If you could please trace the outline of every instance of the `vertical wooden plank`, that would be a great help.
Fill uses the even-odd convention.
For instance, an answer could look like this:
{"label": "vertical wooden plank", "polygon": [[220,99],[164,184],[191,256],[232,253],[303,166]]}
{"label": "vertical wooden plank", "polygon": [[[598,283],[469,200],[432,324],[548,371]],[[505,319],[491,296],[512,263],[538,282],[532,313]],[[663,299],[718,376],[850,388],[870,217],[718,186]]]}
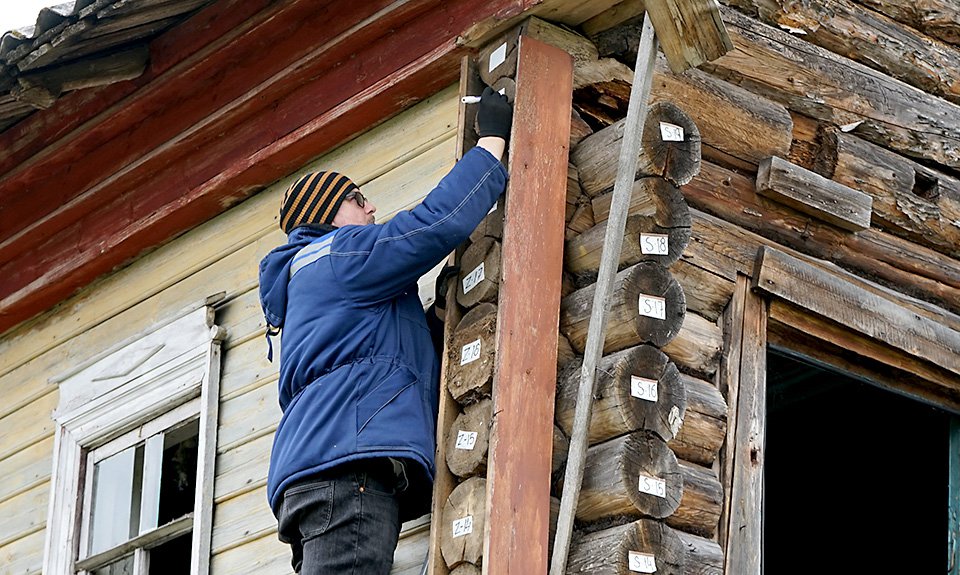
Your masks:
{"label": "vertical wooden plank", "polygon": [[494,391],[494,420],[489,448],[487,482],[487,515],[483,573],[545,573],[547,571],[551,465],[564,222],[572,83],[572,58],[564,51],[524,36],[520,41],[517,76],[517,85],[509,167],[510,179],[504,228]]}
{"label": "vertical wooden plank", "polygon": [[743,293],[744,302],[738,379],[728,381],[730,391],[736,386],[735,422],[728,429],[735,428],[728,453],[732,454],[731,490],[725,535],[725,573],[735,573],[739,575],[761,575],[762,546],[763,466],[765,454],[766,396],[766,360],[767,302],[744,287],[744,278],[738,276],[738,295]]}
{"label": "vertical wooden plank", "polygon": [[960,528],[960,417],[954,416],[950,418],[948,466],[949,464],[948,495],[948,575],[960,575]]}
{"label": "vertical wooden plank", "polygon": [[[445,307],[444,332],[444,349],[441,355],[440,402],[436,435],[435,464],[436,468],[432,500],[432,516],[426,561],[428,575],[447,575],[449,571],[440,551],[441,529],[446,527],[441,524],[442,508],[456,484],[456,479],[449,470],[445,456],[446,436],[459,412],[458,405],[447,390],[446,375],[449,369],[447,347],[454,329],[461,319],[461,313],[456,301],[457,289],[448,289]],[[476,106],[463,105],[462,101],[459,105],[456,157],[459,161],[463,154],[475,145],[477,139],[473,127],[476,114]],[[462,56],[458,100],[464,96],[480,94],[483,87],[472,55]],[[452,265],[457,261],[455,255],[450,256],[448,263]],[[456,277],[447,279],[455,286]]]}

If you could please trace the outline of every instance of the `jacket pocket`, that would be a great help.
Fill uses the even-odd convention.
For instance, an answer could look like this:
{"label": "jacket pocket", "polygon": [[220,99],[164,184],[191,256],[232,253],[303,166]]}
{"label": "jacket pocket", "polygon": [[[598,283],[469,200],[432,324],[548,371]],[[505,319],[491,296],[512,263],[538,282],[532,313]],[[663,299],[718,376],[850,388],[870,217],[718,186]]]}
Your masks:
{"label": "jacket pocket", "polygon": [[[412,423],[403,421],[403,405],[408,401],[405,397],[410,395],[409,391],[416,383],[416,379],[409,369],[397,367],[386,376],[358,400],[357,407],[357,431],[358,437],[366,431],[372,431],[370,427],[380,416],[389,416],[396,427],[395,433],[402,435],[402,426]],[[373,443],[385,444],[390,443],[391,435],[377,432],[373,438],[368,438],[363,442],[369,445]],[[392,418],[398,416],[397,420]]]}

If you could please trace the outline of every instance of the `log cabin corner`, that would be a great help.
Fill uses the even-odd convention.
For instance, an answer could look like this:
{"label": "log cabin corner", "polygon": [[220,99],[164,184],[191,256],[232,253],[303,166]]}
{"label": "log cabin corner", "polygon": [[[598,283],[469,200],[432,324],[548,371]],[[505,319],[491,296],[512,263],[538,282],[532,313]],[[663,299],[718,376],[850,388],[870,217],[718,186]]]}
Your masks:
{"label": "log cabin corner", "polygon": [[[276,220],[284,188],[305,171],[330,168],[350,175],[377,204],[382,219],[416,205],[474,141],[472,108],[459,99],[489,85],[506,93],[515,106],[507,194],[450,260],[462,268],[448,290],[433,512],[403,525],[393,574],[546,574],[565,519],[573,526],[560,573],[757,575],[798,571],[798,543],[817,553],[803,569],[960,574],[960,5],[951,0],[490,0],[76,0],[40,11],[33,27],[0,36],[0,390],[0,574],[291,574],[290,558],[265,498],[267,465],[278,418],[277,364],[268,361],[257,291],[257,262],[284,239]],[[584,363],[595,377],[582,447],[574,440]],[[698,7],[724,40],[710,43],[704,29],[668,13]],[[609,283],[604,338],[590,339],[595,297]],[[620,175],[620,148],[638,138],[637,169]],[[637,134],[630,111],[635,84],[649,89]],[[644,61],[644,14],[648,14],[662,50]],[[608,226],[622,243],[604,280]],[[421,300],[430,305],[438,268],[420,281]],[[571,477],[582,478],[574,503],[561,502]],[[618,204],[615,183],[625,176],[629,201]],[[592,371],[591,340],[601,355]]]}

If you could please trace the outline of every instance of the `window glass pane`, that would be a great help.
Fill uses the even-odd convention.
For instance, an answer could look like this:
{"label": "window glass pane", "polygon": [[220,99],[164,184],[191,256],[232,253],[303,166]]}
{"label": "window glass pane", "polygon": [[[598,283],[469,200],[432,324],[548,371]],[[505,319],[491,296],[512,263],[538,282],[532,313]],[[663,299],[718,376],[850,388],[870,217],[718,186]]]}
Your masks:
{"label": "window glass pane", "polygon": [[162,462],[164,446],[164,434],[159,434],[149,438],[145,443],[144,451],[143,486],[141,498],[141,509],[139,527],[139,533],[143,534],[157,527],[160,494]]}
{"label": "window glass pane", "polygon": [[194,498],[196,487],[198,452],[199,421],[195,420],[165,434],[160,492],[158,525],[162,525],[181,517],[194,510]]}
{"label": "window glass pane", "polygon": [[91,571],[91,575],[133,575],[134,569],[134,557],[131,555],[105,566]]}
{"label": "window glass pane", "polygon": [[187,533],[150,550],[149,555],[149,575],[159,575],[186,574],[190,573],[191,561],[192,534]]}
{"label": "window glass pane", "polygon": [[139,497],[133,499],[134,491],[139,492],[139,486],[134,486],[140,475],[137,469],[137,447],[131,447],[99,462],[94,467],[89,553],[94,554],[115,546],[129,539],[131,535],[131,525],[137,525],[133,521],[138,512],[134,510],[134,501],[139,502]]}

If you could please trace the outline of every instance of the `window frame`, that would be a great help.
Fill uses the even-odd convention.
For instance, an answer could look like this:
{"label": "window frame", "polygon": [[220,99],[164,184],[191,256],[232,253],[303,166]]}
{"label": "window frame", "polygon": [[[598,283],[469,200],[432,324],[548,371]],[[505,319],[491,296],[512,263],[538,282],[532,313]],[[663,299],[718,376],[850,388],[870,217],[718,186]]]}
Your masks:
{"label": "window frame", "polygon": [[[191,575],[208,575],[210,561],[221,345],[226,331],[213,323],[214,310],[205,302],[195,305],[75,367],[72,371],[51,380],[60,384],[60,401],[53,415],[56,422],[53,469],[44,554],[43,571],[49,575],[73,575],[95,569],[133,552],[135,568],[144,564],[149,549],[191,531]],[[199,420],[197,479],[193,512],[94,555],[88,555],[89,490],[93,475],[91,467],[94,456],[102,459],[192,419]]]}

